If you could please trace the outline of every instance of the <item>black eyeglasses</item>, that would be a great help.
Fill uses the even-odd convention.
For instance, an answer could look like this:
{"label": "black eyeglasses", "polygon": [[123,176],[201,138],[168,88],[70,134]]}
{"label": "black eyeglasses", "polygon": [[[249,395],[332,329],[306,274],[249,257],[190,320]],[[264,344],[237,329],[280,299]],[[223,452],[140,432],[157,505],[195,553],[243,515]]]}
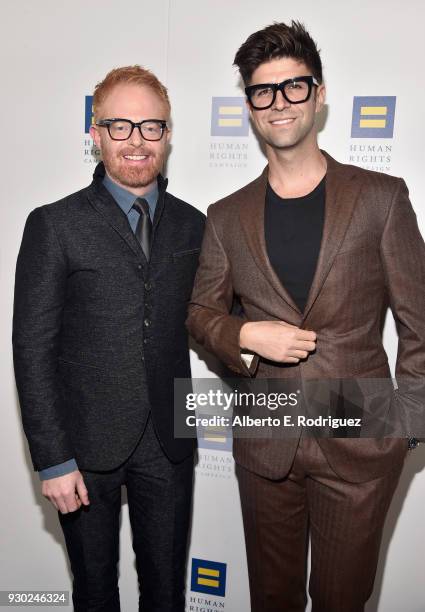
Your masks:
{"label": "black eyeglasses", "polygon": [[245,92],[252,109],[261,110],[269,108],[274,104],[277,95],[277,91],[281,91],[284,98],[291,104],[299,104],[307,101],[310,97],[313,86],[319,86],[319,83],[315,77],[311,76],[302,76],[289,79],[279,83],[256,84],[245,87]]}
{"label": "black eyeglasses", "polygon": [[135,127],[138,128],[142,138],[148,141],[157,141],[161,139],[165,130],[168,130],[166,120],[148,119],[136,123],[128,119],[114,118],[111,119],[104,119],[97,122],[96,125],[100,127],[107,127],[109,135],[113,140],[122,141],[129,139],[131,136]]}

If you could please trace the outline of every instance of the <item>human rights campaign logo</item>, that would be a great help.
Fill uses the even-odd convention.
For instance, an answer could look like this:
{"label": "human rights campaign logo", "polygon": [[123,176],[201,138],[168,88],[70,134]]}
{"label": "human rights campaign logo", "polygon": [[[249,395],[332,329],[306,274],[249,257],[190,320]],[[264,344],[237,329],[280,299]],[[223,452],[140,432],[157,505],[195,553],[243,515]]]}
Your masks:
{"label": "human rights campaign logo", "polygon": [[243,97],[212,97],[211,128],[211,136],[228,136],[232,137],[239,136],[248,136],[249,128],[249,124],[248,111]]}
{"label": "human rights campaign logo", "polygon": [[192,561],[191,586],[191,591],[224,597],[226,588],[226,571],[227,567],[225,563],[211,561],[193,558]]}
{"label": "human rights campaign logo", "polygon": [[90,127],[94,124],[93,103],[93,96],[91,95],[85,97],[85,134],[89,133]]}
{"label": "human rights campaign logo", "polygon": [[231,452],[232,448],[232,430],[230,425],[211,425],[205,426],[201,425],[197,425],[197,429],[198,447],[206,449],[219,450]]}
{"label": "human rights campaign logo", "polygon": [[352,138],[393,138],[395,112],[396,100],[396,96],[355,96],[353,102],[353,109],[351,135]]}
{"label": "human rights campaign logo", "polygon": [[232,436],[230,428],[218,426],[216,427],[210,426],[208,427],[198,426],[197,430],[198,444],[199,448],[231,452],[232,448]]}

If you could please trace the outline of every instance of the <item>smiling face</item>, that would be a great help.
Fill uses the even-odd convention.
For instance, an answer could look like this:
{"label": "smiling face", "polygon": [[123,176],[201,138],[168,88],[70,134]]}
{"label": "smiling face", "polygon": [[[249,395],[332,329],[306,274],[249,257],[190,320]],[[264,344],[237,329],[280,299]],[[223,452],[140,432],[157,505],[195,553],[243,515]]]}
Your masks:
{"label": "smiling face", "polygon": [[[101,151],[106,171],[112,180],[121,186],[137,195],[142,195],[152,189],[164,164],[170,133],[167,129],[159,141],[147,141],[142,138],[139,130],[135,128],[130,138],[125,141],[115,141],[110,138],[107,128],[94,125],[90,130],[91,135]],[[169,120],[169,113],[165,103],[150,87],[135,84],[123,83],[115,86],[102,103],[97,112],[96,120],[116,118],[131,119],[134,123],[147,119]]]}
{"label": "smiling face", "polygon": [[[248,106],[252,120],[258,133],[265,141],[267,146],[273,149],[295,149],[299,147],[316,147],[315,115],[323,108],[325,96],[325,89],[323,84],[313,88],[310,98],[305,102],[298,104],[292,104],[285,99],[280,91],[277,92],[275,101],[270,108],[263,110],[255,110]],[[288,57],[275,59],[260,64],[253,73],[249,85],[272,83],[278,83],[294,77],[309,76],[311,72],[304,63]]]}

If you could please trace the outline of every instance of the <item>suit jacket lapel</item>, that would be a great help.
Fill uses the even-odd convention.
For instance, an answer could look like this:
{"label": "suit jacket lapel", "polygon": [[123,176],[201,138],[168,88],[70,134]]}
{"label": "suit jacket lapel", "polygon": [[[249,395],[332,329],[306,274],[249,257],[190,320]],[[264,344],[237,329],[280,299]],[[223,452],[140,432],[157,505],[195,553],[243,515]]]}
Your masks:
{"label": "suit jacket lapel", "polygon": [[322,150],[327,162],[325,217],[320,250],[315,273],[304,313],[300,313],[298,308],[276,274],[268,258],[265,240],[264,217],[265,200],[268,175],[268,165],[264,170],[262,174],[245,189],[241,193],[241,198],[239,210],[241,224],[249,247],[254,257],[255,262],[278,294],[298,315],[302,315],[304,322],[319,294],[341,245],[350,222],[359,191],[358,183],[353,179],[355,172],[349,167],[337,162]]}
{"label": "suit jacket lapel", "polygon": [[239,209],[240,222],[245,234],[246,241],[253,255],[255,263],[273,287],[278,295],[299,315],[301,314],[297,306],[290,295],[280,281],[272,266],[268,257],[265,240],[264,214],[265,210],[265,202],[268,174],[268,167],[267,165],[262,174],[245,189],[240,194],[241,199]]}
{"label": "suit jacket lapel", "polygon": [[129,224],[126,216],[100,181],[96,180],[92,183],[92,187],[88,194],[88,198],[94,209],[104,217],[107,222],[121,237],[125,241],[129,247],[138,258],[146,261],[142,250]]}
{"label": "suit jacket lapel", "polygon": [[[142,249],[129,224],[128,219],[111,195],[102,182],[105,175],[105,169],[102,161],[95,167],[94,178],[88,196],[90,202],[97,212],[101,214],[112,228],[117,232],[143,264],[144,269],[148,267],[148,263]],[[153,221],[152,252],[153,249],[156,230],[165,208],[165,198],[168,181],[162,175],[158,175],[158,200]]]}
{"label": "suit jacket lapel", "polygon": [[327,162],[325,216],[321,244],[317,265],[303,317],[303,322],[307,317],[319,294],[328,275],[348,228],[359,192],[359,186],[353,178],[354,173],[350,166],[346,166],[337,162],[324,152]]}

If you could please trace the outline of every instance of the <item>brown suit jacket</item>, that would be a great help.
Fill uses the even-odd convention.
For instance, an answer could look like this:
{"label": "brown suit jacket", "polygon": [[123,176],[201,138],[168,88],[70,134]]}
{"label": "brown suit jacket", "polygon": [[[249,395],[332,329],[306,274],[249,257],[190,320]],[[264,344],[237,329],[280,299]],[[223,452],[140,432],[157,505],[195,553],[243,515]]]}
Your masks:
{"label": "brown suit jacket", "polygon": [[[307,379],[362,378],[390,378],[390,371],[382,340],[382,324],[388,305],[392,310],[398,327],[399,341],[396,376],[425,378],[425,248],[404,180],[339,163],[324,152],[327,160],[325,221],[318,263],[305,311],[301,313],[273,270],[266,252],[264,225],[264,210],[268,171],[267,166],[261,176],[243,188],[209,207],[207,225],[187,323],[190,332],[198,342],[216,355],[236,373],[265,378],[297,377]],[[246,320],[280,320],[317,332],[317,350],[297,365],[274,364],[256,357],[249,371],[241,357],[239,343],[240,328]],[[322,439],[319,443],[331,466],[342,478],[354,482],[371,480],[399,466],[406,453],[407,441],[395,438],[367,439]],[[289,471],[299,440],[238,439],[234,441],[235,460],[247,469],[273,479],[283,478]],[[239,297],[246,319],[229,315],[235,293]]]}

